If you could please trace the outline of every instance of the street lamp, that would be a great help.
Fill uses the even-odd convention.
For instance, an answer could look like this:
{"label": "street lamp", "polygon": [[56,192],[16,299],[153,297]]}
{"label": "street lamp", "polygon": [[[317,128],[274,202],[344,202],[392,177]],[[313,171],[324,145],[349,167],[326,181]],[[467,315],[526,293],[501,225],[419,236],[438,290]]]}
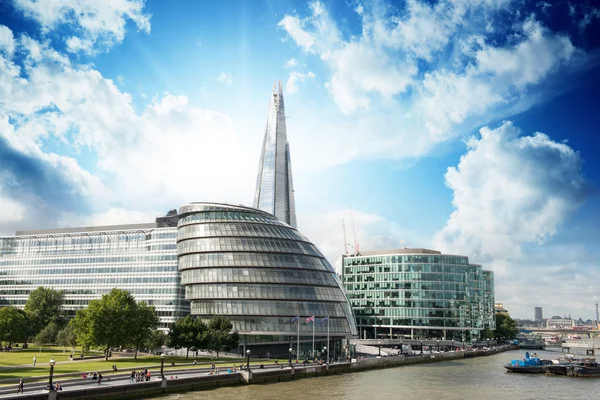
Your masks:
{"label": "street lamp", "polygon": [[246,351],[247,359],[247,368],[248,372],[250,370],[249,363],[249,361],[251,352],[249,349]]}
{"label": "street lamp", "polygon": [[381,354],[381,341],[378,342],[379,347],[379,351],[378,355],[380,358]]}
{"label": "street lamp", "polygon": [[423,342],[421,339],[420,342],[421,348],[420,352],[421,356],[423,353]]}
{"label": "street lamp", "polygon": [[50,369],[49,381],[48,390],[50,391],[54,391],[54,388],[52,383],[53,379],[53,370],[56,362],[53,358],[49,361]]}
{"label": "street lamp", "polygon": [[439,353],[440,349],[440,340],[437,340],[437,350]]}
{"label": "street lamp", "polygon": [[289,365],[292,366],[292,354],[293,350],[290,346],[289,351]]}
{"label": "street lamp", "polygon": [[160,356],[161,358],[161,369],[160,371],[161,379],[164,379],[164,358],[165,354],[163,353],[162,352]]}

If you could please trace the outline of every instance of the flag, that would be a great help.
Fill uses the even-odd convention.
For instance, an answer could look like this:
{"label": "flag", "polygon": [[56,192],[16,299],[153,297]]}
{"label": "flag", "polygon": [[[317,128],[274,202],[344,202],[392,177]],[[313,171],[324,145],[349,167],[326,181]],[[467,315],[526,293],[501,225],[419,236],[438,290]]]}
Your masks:
{"label": "flag", "polygon": [[320,319],[319,323],[321,323],[325,322],[329,320],[329,317],[325,317],[321,319]]}
{"label": "flag", "polygon": [[306,319],[306,323],[313,322],[314,322],[315,318],[314,314],[313,316],[309,317]]}
{"label": "flag", "polygon": [[293,323],[297,321],[298,319],[299,321],[299,316],[297,316],[293,318],[288,321],[288,323]]}

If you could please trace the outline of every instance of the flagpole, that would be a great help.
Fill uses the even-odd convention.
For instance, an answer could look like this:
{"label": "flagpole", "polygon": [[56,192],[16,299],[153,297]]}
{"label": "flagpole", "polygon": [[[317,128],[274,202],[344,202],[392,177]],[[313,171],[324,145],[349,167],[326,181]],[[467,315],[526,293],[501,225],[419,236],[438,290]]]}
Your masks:
{"label": "flagpole", "polygon": [[314,361],[315,349],[315,320],[313,315],[313,319],[312,321],[313,325],[313,329],[312,346],[312,357]]}
{"label": "flagpole", "polygon": [[297,321],[298,325],[297,330],[298,328],[297,341],[297,350],[296,361],[300,360],[299,359],[300,353],[300,343],[299,339],[300,327],[300,318],[298,315],[298,319]]}
{"label": "flagpole", "polygon": [[326,354],[327,360],[326,359],[327,369],[329,365],[329,355],[331,350],[330,346],[329,335],[330,334],[329,329],[329,315],[327,318],[327,350]]}

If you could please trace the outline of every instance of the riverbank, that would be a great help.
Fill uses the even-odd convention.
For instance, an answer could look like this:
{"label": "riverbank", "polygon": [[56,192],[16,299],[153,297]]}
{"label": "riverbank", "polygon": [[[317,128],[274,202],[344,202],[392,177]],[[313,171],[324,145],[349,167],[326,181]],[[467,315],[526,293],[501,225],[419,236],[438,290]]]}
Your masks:
{"label": "riverbank", "polygon": [[101,400],[135,398],[141,398],[172,393],[211,389],[227,386],[280,382],[300,379],[365,371],[374,369],[393,368],[407,365],[429,363],[492,355],[501,352],[515,349],[515,346],[503,346],[485,351],[467,351],[432,353],[408,357],[401,357],[367,358],[348,363],[339,363],[328,365],[318,365],[310,364],[304,367],[300,364],[290,368],[276,368],[254,369],[233,373],[223,373],[216,375],[209,375],[205,372],[188,376],[182,376],[175,379],[168,379],[130,384],[126,381],[112,386],[91,386],[58,392],[23,394],[16,396],[1,396],[2,399],[18,399],[39,400],[72,399]]}

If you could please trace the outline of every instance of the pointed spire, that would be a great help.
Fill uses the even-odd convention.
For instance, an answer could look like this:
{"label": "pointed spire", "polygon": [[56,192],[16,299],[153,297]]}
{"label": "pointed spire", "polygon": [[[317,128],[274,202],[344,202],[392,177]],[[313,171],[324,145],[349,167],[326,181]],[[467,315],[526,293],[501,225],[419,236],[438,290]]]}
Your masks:
{"label": "pointed spire", "polygon": [[287,140],[285,111],[282,82],[278,80],[273,86],[269,106],[268,115],[257,177],[254,207],[271,213],[281,220],[296,228],[296,221],[294,195],[289,144]]}

